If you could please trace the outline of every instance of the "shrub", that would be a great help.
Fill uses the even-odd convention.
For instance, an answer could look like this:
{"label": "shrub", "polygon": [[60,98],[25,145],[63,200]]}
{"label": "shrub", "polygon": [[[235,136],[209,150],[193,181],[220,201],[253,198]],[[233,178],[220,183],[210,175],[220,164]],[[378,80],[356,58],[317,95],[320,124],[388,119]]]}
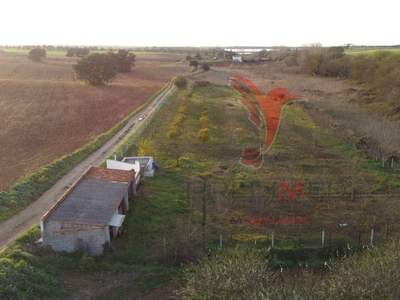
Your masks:
{"label": "shrub", "polygon": [[204,71],[209,71],[210,70],[210,66],[206,63],[202,63],[201,65],[201,69]]}
{"label": "shrub", "polygon": [[174,84],[177,88],[182,89],[186,86],[188,81],[187,80],[185,77],[181,76],[177,76],[174,81]]}
{"label": "shrub", "polygon": [[282,61],[284,62],[286,66],[290,67],[294,67],[299,65],[297,58],[294,56],[288,56]]}
{"label": "shrub", "polygon": [[210,139],[210,129],[208,128],[202,128],[198,133],[197,137],[200,143],[202,144],[206,144]]}
{"label": "shrub", "polygon": [[330,60],[326,63],[323,63],[320,68],[320,71],[321,75],[333,77],[347,77],[349,74],[349,65],[348,58],[346,57],[342,57],[342,58]]}
{"label": "shrub", "polygon": [[61,296],[58,282],[43,270],[32,266],[24,260],[15,261],[8,258],[0,258],[0,299],[60,299]]}
{"label": "shrub", "polygon": [[227,249],[220,251],[204,255],[199,259],[198,264],[192,266],[184,272],[184,278],[186,283],[183,289],[178,292],[185,299],[257,299],[260,294],[264,296],[268,293],[268,289],[272,279],[272,274],[267,266],[266,253],[262,251],[258,251],[254,249]]}
{"label": "shrub", "polygon": [[312,54],[306,57],[303,63],[301,68],[302,72],[308,75],[315,75],[319,73],[319,71],[321,64],[323,60],[323,55],[320,53],[314,53],[316,54]]}

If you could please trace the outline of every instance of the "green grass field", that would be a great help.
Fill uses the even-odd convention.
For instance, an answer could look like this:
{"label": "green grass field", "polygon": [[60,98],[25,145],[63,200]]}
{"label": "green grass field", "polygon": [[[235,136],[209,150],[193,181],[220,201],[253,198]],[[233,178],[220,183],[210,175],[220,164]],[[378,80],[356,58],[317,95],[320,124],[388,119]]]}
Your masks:
{"label": "green grass field", "polygon": [[345,54],[352,55],[368,54],[372,54],[378,51],[389,51],[393,52],[397,54],[400,54],[400,47],[351,47],[347,49],[346,48]]}

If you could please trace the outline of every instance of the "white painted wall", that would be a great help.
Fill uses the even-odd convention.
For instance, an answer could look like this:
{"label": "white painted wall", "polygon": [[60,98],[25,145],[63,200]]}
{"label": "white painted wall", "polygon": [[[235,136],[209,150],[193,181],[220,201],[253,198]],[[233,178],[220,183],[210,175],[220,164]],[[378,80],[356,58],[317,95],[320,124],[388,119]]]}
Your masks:
{"label": "white painted wall", "polygon": [[107,168],[110,169],[127,170],[131,170],[133,169],[138,175],[140,172],[140,163],[137,161],[136,160],[134,164],[130,163],[120,162],[119,161],[111,160],[108,159],[106,162],[107,162]]}

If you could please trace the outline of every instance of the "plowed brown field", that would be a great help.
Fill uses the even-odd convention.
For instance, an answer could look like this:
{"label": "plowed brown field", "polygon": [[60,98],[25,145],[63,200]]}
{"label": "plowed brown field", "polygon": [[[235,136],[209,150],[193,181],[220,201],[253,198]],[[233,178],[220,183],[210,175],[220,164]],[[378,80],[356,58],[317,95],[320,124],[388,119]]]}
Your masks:
{"label": "plowed brown field", "polygon": [[76,63],[77,58],[57,57],[46,57],[43,62],[33,63],[24,56],[0,55],[0,190],[8,190],[17,179],[84,145],[111,128],[141,105],[175,76],[187,73],[189,69],[188,65],[178,63],[184,56],[176,54],[165,55],[137,54],[135,66],[130,73],[119,73],[111,86],[93,87],[75,79],[71,65]]}

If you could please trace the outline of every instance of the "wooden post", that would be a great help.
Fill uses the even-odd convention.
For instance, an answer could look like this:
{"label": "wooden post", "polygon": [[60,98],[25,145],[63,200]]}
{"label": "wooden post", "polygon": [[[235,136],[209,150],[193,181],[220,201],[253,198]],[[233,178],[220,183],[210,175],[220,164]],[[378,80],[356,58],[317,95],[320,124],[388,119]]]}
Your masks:
{"label": "wooden post", "polygon": [[371,229],[371,239],[370,243],[373,248],[374,245],[374,229]]}
{"label": "wooden post", "polygon": [[325,232],[323,229],[322,234],[321,248],[324,248],[325,238]]}

